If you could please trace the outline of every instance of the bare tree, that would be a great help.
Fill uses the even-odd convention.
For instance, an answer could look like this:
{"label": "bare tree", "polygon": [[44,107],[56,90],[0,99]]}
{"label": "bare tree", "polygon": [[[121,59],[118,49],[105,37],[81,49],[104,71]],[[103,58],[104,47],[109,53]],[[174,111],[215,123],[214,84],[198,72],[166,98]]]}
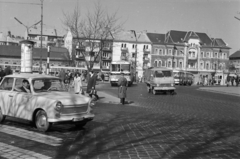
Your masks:
{"label": "bare tree", "polygon": [[[97,62],[98,57],[101,56],[101,53],[105,43],[113,40],[115,35],[119,33],[122,29],[122,24],[119,23],[119,18],[117,18],[117,12],[110,14],[102,8],[101,3],[97,2],[92,10],[92,12],[88,11],[86,15],[82,16],[80,12],[80,7],[79,9],[78,4],[73,11],[73,13],[68,13],[70,14],[62,13],[64,14],[64,18],[63,22],[64,26],[70,29],[74,37],[75,41],[78,45],[82,43],[87,50],[88,51],[81,52],[82,55],[85,61],[88,71],[92,70],[94,63]],[[88,59],[93,59],[92,62]]]}

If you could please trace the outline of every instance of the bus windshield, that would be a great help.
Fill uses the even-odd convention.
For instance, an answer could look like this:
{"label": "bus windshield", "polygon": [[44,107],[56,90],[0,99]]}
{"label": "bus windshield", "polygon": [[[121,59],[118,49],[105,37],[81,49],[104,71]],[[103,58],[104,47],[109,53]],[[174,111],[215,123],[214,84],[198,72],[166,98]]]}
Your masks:
{"label": "bus windshield", "polygon": [[155,77],[161,77],[159,78],[164,77],[171,77],[171,71],[155,71]]}
{"label": "bus windshield", "polygon": [[130,72],[130,64],[112,64],[112,71],[120,72],[121,71],[126,72],[126,71]]}

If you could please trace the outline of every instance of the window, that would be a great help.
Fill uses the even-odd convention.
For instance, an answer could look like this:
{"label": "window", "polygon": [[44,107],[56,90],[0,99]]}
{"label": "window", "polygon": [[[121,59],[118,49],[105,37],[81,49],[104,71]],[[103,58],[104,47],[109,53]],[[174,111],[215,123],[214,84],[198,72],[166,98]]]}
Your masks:
{"label": "window", "polygon": [[153,53],[158,54],[158,50],[159,49],[155,48],[155,52]]}
{"label": "window", "polygon": [[159,55],[163,55],[163,50],[161,49],[159,49]]}
{"label": "window", "polygon": [[161,59],[158,63],[158,67],[161,67],[162,65],[162,63]]}
{"label": "window", "polygon": [[204,52],[201,52],[201,53],[200,57],[203,58],[204,56]]}
{"label": "window", "polygon": [[172,49],[168,49],[168,55],[172,55]]}
{"label": "window", "polygon": [[0,88],[0,90],[10,90],[8,91],[12,90],[13,82],[13,78],[5,78],[2,82]]}
{"label": "window", "polygon": [[168,66],[166,67],[171,67],[171,61],[168,61]]}
{"label": "window", "polygon": [[135,54],[137,53],[132,53],[132,58],[135,58]]}
{"label": "window", "polygon": [[213,57],[217,58],[218,57],[218,53],[215,52],[215,56]]}
{"label": "window", "polygon": [[158,62],[156,61],[154,61],[154,67],[158,67]]}
{"label": "window", "polygon": [[133,44],[132,47],[132,49],[135,49],[136,48],[136,44]]}
{"label": "window", "polygon": [[148,45],[144,45],[143,49],[144,47],[144,49],[148,49]]}
{"label": "window", "polygon": [[179,68],[180,68],[184,67],[182,65],[182,61],[180,61],[179,64]]}
{"label": "window", "polygon": [[[42,41],[45,41],[45,37],[42,37]],[[41,40],[41,37],[39,37],[39,40]]]}
{"label": "window", "polygon": [[124,48],[126,48],[126,44],[124,44],[122,43],[121,47]]}

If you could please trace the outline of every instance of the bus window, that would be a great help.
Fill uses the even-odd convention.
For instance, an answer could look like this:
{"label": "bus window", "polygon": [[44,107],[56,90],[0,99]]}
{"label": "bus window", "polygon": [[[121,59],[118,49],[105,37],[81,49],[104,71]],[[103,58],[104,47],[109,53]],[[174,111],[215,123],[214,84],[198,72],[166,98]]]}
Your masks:
{"label": "bus window", "polygon": [[120,71],[120,64],[112,64],[112,71]]}
{"label": "bus window", "polygon": [[130,65],[128,64],[122,64],[121,67],[122,71],[130,71]]}
{"label": "bus window", "polygon": [[164,77],[164,73],[163,75],[162,71],[155,71],[154,76],[155,77]]}
{"label": "bus window", "polygon": [[164,75],[164,77],[171,77],[172,76],[171,71],[162,71],[162,72]]}

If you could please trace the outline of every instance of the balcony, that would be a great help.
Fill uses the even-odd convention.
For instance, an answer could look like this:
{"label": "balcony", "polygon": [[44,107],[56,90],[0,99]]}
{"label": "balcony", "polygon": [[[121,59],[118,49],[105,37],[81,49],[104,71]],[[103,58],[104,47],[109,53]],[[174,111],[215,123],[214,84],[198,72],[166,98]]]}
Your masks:
{"label": "balcony", "polygon": [[121,60],[128,61],[128,60],[127,56],[121,56]]}
{"label": "balcony", "polygon": [[127,52],[128,50],[129,49],[125,47],[121,47],[121,51],[123,52]]}
{"label": "balcony", "polygon": [[144,57],[143,59],[143,63],[149,63],[150,59],[148,57]]}
{"label": "balcony", "polygon": [[150,54],[150,49],[149,48],[145,49],[147,48],[143,48],[143,53],[146,54]]}
{"label": "balcony", "polygon": [[112,59],[112,57],[104,57],[103,55],[102,60],[111,61]]}
{"label": "balcony", "polygon": [[112,47],[108,46],[109,47],[103,47],[102,50],[105,51],[112,51]]}

